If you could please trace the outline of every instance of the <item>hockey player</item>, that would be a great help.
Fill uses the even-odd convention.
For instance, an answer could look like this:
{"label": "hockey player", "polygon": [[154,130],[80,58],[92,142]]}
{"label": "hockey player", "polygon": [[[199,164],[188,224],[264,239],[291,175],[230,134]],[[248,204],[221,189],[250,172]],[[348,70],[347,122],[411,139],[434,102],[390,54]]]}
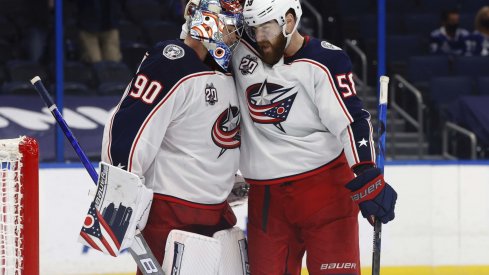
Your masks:
{"label": "hockey player", "polygon": [[[162,264],[168,255],[172,257],[164,270],[166,274],[176,274],[174,270],[179,270],[179,274],[218,274],[203,268],[201,259],[212,255],[206,254],[194,259],[186,259],[176,241],[171,241],[166,238],[180,238],[178,244],[185,246],[185,255],[192,255],[192,245],[202,241],[215,244],[213,234],[226,235],[236,222],[236,217],[226,201],[234,182],[234,177],[238,167],[240,140],[240,111],[232,76],[227,71],[232,51],[239,41],[239,33],[242,28],[242,6],[235,0],[204,0],[191,2],[185,12],[190,35],[183,41],[177,40],[159,42],[147,52],[134,77],[105,127],[103,140],[102,161],[120,167],[141,177],[146,186],[155,191],[147,225],[142,232],[157,260]],[[218,246],[214,251],[225,253],[226,248]],[[204,243],[196,248],[207,247]],[[165,246],[170,247],[165,253]]]}
{"label": "hockey player", "polygon": [[249,38],[248,42],[242,40],[233,57],[233,66],[242,116],[242,136],[240,169],[247,182],[251,184],[249,196],[248,231],[250,270],[253,275],[299,275],[303,256],[307,250],[307,267],[310,275],[329,274],[360,275],[359,250],[358,211],[372,223],[378,218],[385,224],[393,219],[397,194],[385,181],[379,169],[375,168],[375,152],[369,113],[362,108],[362,103],[356,94],[350,59],[341,49],[327,42],[310,37],[303,37],[296,31],[302,12],[299,0],[247,0],[244,5],[245,28]]}

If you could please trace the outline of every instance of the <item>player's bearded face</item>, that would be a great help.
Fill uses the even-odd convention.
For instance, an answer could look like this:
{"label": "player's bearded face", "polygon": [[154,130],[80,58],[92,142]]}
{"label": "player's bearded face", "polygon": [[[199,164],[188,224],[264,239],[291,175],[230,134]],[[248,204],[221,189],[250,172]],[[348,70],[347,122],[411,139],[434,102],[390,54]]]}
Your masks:
{"label": "player's bearded face", "polygon": [[286,39],[283,34],[281,26],[274,20],[255,27],[251,27],[252,38],[257,42],[258,46],[258,50],[261,55],[264,62],[270,65],[276,64],[281,58],[283,56],[286,43]]}

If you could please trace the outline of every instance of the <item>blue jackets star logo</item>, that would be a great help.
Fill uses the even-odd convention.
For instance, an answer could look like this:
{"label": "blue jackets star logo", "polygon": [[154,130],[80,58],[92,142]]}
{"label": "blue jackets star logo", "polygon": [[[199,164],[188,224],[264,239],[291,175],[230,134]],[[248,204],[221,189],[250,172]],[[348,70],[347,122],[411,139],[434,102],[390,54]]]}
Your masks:
{"label": "blue jackets star logo", "polygon": [[251,118],[255,123],[264,124],[273,124],[280,130],[285,133],[285,131],[281,124],[283,122],[287,119],[296,96],[298,92],[290,93],[294,87],[289,88],[285,88],[279,85],[273,83],[269,83],[266,79],[263,83],[254,84],[248,87],[246,91],[248,106]]}

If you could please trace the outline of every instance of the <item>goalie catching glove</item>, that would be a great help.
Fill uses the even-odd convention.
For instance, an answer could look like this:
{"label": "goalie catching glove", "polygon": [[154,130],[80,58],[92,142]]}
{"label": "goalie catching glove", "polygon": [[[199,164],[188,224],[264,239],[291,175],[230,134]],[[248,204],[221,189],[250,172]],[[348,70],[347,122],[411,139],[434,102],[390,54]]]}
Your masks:
{"label": "goalie catching glove", "polygon": [[142,230],[146,224],[152,201],[153,195],[152,190],[145,187],[140,178],[136,175],[114,166],[101,162],[100,165],[100,173],[96,192],[81,230],[79,240],[83,244],[89,246],[106,254],[114,256],[118,256],[122,250],[131,246],[137,229]]}
{"label": "goalie catching glove", "polygon": [[395,215],[394,210],[397,198],[397,194],[393,188],[388,184],[385,181],[380,169],[376,168],[369,168],[364,171],[345,186],[352,192],[351,199],[358,204],[363,217],[367,219],[372,225],[376,217],[384,224],[394,219]]}

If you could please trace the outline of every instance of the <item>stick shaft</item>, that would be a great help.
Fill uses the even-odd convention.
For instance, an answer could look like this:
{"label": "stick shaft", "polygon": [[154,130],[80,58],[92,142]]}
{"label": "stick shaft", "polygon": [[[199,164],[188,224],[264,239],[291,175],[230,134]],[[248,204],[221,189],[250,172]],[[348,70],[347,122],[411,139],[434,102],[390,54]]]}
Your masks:
{"label": "stick shaft", "polygon": [[[74,135],[59,111],[40,78],[36,76],[31,81],[31,82],[60,126],[67,139],[69,140],[73,148],[76,152],[79,158],[90,175],[95,185],[97,185],[98,179],[98,175],[95,169],[82,149]],[[131,255],[132,255],[143,275],[164,275],[161,267],[149,248],[141,233],[139,232],[135,237],[135,241],[132,246],[128,249]],[[138,248],[136,250],[133,246]],[[145,249],[141,249],[142,246]]]}
{"label": "stick shaft", "polygon": [[90,162],[88,158],[81,148],[77,140],[69,127],[63,118],[57,107],[39,77],[34,77],[31,81],[37,91],[43,100],[65,135],[80,159],[82,163],[90,175],[95,185],[97,185],[98,176],[96,171]]}
{"label": "stick shaft", "polygon": [[373,246],[372,267],[372,275],[379,275],[380,273],[380,266],[381,246],[381,242],[382,224],[380,220],[376,219],[374,225],[373,242]]}
{"label": "stick shaft", "polygon": [[[389,78],[385,76],[381,76],[379,82],[380,80],[380,92],[379,96],[378,117],[379,126],[378,124],[378,146],[377,167],[384,173],[385,146],[387,115],[388,88]],[[373,242],[372,269],[372,275],[379,275],[380,273],[381,240],[382,227],[382,223],[379,219],[375,219],[374,225]]]}

